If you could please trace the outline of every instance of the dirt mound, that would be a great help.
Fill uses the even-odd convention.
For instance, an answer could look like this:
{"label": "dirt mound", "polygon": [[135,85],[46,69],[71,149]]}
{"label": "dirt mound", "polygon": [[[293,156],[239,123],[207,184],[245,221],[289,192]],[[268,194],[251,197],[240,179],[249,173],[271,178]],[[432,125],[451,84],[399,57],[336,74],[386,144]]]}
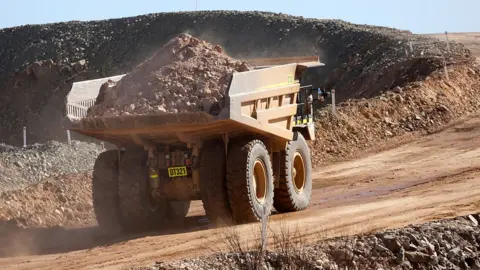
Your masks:
{"label": "dirt mound", "polygon": [[63,117],[65,114],[65,100],[66,94],[70,91],[73,81],[80,80],[90,77],[90,73],[87,69],[88,63],[84,60],[67,65],[57,63],[49,59],[41,61],[36,61],[29,65],[24,69],[13,74],[5,85],[0,84],[0,90],[2,94],[0,97],[0,113],[2,116],[0,119],[0,141],[15,145],[22,145],[23,141],[23,126],[27,127],[27,142],[30,144],[39,142],[43,143],[49,140],[66,140],[66,135],[64,127],[68,124]]}
{"label": "dirt mound", "polygon": [[335,161],[353,157],[363,152],[378,148],[388,147],[412,139],[415,134],[423,134],[435,132],[463,115],[473,113],[480,109],[480,69],[469,65],[462,65],[449,68],[449,80],[446,79],[443,70],[435,72],[422,81],[410,83],[403,87],[397,87],[378,96],[370,99],[348,100],[337,105],[336,115],[332,115],[332,111],[330,106],[323,108],[317,113],[316,130],[316,140],[311,143],[313,162],[317,164]]}
{"label": "dirt mound", "polygon": [[93,168],[94,163],[98,154],[102,151],[101,147],[94,144],[76,141],[72,141],[72,145],[65,144],[52,141],[45,144],[37,144],[28,146],[23,148],[0,144],[0,193],[4,191],[23,188],[47,178],[64,174],[86,172],[90,172]]}
{"label": "dirt mound", "polygon": [[90,224],[96,224],[91,197],[91,176],[87,173],[79,174],[63,175],[47,179],[39,183],[20,189],[4,192],[0,194],[0,226],[11,226],[23,228],[28,227],[46,227],[80,225]]}
{"label": "dirt mound", "polygon": [[[337,89],[337,101],[343,101],[349,99],[375,96],[384,91],[421,79],[442,66],[444,57],[449,65],[474,61],[471,53],[462,45],[452,42],[450,52],[444,42],[389,28],[350,24],[339,20],[318,20],[264,12],[206,11],[151,14],[143,16],[99,21],[61,23],[0,29],[0,105],[0,114],[9,116],[0,119],[0,140],[10,144],[21,145],[21,127],[26,126],[32,141],[65,140],[64,127],[59,124],[64,114],[64,99],[71,81],[117,75],[129,72],[174,36],[185,32],[215,44],[220,44],[229,55],[235,58],[295,56],[316,54],[327,65],[308,78],[315,80],[315,84]],[[72,68],[71,63],[87,63],[81,76],[61,74],[49,81],[22,73],[30,62],[52,59],[57,65]]]}
{"label": "dirt mound", "polygon": [[102,86],[96,105],[90,108],[87,117],[139,114],[150,114],[205,111],[209,113],[218,114],[224,106],[224,99],[228,86],[230,75],[234,72],[249,71],[248,65],[224,55],[221,46],[210,44],[186,34],[183,34],[171,40],[150,58],[120,80],[116,85],[112,85],[108,82]]}
{"label": "dirt mound", "polygon": [[275,251],[267,251],[262,255],[259,250],[249,252],[218,254],[213,256],[168,263],[160,262],[147,269],[167,270],[172,269],[348,269],[480,269],[480,252],[477,248],[480,244],[480,230],[478,226],[479,215],[471,215],[450,220],[437,221],[418,225],[412,225],[405,228],[389,230],[373,234],[350,237],[343,237],[325,241],[313,246],[305,246],[301,244],[302,239],[292,238],[294,231],[283,230],[282,238],[274,239]]}

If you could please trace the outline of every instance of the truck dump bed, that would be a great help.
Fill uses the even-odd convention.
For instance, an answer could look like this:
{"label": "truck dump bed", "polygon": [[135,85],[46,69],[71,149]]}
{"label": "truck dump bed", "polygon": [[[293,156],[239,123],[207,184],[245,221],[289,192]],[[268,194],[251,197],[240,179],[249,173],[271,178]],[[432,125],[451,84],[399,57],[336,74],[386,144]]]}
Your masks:
{"label": "truck dump bed", "polygon": [[69,130],[106,141],[118,144],[138,143],[143,145],[147,143],[195,143],[227,134],[232,137],[239,135],[253,134],[266,136],[283,141],[291,140],[293,135],[292,129],[294,124],[293,118],[297,110],[297,95],[300,88],[299,77],[302,71],[308,68],[322,65],[316,57],[260,59],[245,60],[249,63],[254,63],[257,69],[239,73],[234,73],[226,97],[226,106],[219,115],[215,116],[203,112],[151,115],[136,115],[105,117],[84,117],[89,106],[93,105],[92,98],[79,100],[74,100],[74,96],[80,96],[79,91],[85,91],[85,85],[89,83],[98,88],[102,81],[88,82],[81,82],[73,86],[67,105],[67,116],[74,122]]}

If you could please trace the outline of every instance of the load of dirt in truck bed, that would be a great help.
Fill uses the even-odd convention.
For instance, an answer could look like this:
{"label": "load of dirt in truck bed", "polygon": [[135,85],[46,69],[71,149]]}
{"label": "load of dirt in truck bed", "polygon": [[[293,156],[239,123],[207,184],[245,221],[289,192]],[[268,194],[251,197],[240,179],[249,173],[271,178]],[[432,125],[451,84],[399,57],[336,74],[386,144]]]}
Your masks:
{"label": "load of dirt in truck bed", "polygon": [[182,34],[167,43],[149,59],[139,65],[117,83],[107,82],[102,86],[95,106],[91,107],[88,113],[87,117],[100,116],[115,116],[119,115],[175,113],[204,111],[208,113],[218,114],[224,106],[224,99],[232,72],[240,72],[250,70],[247,65],[224,54],[221,47],[198,39],[187,34]]}

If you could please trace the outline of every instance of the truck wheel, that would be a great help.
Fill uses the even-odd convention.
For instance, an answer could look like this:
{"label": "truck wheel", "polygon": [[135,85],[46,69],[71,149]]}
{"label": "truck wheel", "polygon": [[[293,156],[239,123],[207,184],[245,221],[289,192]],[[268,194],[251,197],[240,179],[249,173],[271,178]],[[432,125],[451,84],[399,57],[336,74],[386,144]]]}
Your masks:
{"label": "truck wheel", "polygon": [[124,231],[129,232],[137,232],[149,230],[159,227],[167,216],[168,212],[168,206],[167,202],[163,203],[158,203],[153,201],[150,194],[147,164],[147,152],[140,150],[127,150],[124,154],[120,163],[119,178],[119,191],[121,220]]}
{"label": "truck wheel", "polygon": [[238,224],[259,221],[265,215],[270,215],[273,202],[273,171],[268,151],[262,142],[258,140],[254,140],[247,143],[234,144],[228,153],[227,168],[227,185],[230,204],[232,209],[233,218]]}
{"label": "truck wheel", "polygon": [[215,226],[219,227],[231,224],[231,213],[226,183],[226,161],[224,144],[222,140],[217,140],[205,143],[201,154],[199,167],[200,181],[200,194],[206,214],[211,224]]}
{"label": "truck wheel", "polygon": [[306,209],[310,202],[312,191],[312,175],[310,150],[304,138],[301,133],[295,133],[294,139],[288,143],[286,151],[284,164],[281,169],[281,174],[279,180],[279,187],[275,189],[274,202],[275,209],[279,212],[289,212],[300,211]]}
{"label": "truck wheel", "polygon": [[118,154],[117,150],[108,150],[110,151],[103,152],[98,156],[95,162],[93,170],[92,189],[92,197],[94,210],[99,227],[108,231],[115,231],[119,229],[119,220],[120,220],[118,192]]}

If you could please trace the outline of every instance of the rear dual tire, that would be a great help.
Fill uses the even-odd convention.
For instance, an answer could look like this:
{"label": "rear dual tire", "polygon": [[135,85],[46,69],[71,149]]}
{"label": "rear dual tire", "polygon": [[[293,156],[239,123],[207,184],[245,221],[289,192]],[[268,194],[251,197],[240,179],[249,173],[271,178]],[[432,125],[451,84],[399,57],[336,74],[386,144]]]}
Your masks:
{"label": "rear dual tire", "polygon": [[120,211],[119,213],[118,182],[118,158],[119,152],[115,150],[109,150],[111,151],[102,152],[96,159],[93,170],[92,189],[92,197],[94,210],[99,227],[107,231],[117,231],[121,229],[119,223]]}
{"label": "rear dual tire", "polygon": [[139,232],[153,229],[161,224],[166,217],[168,209],[167,202],[159,203],[153,201],[149,193],[149,189],[148,172],[146,164],[148,158],[145,152],[141,150],[131,150],[126,151],[120,162],[119,185],[119,193],[120,221],[124,230],[128,232]]}
{"label": "rear dual tire", "polygon": [[150,230],[161,227],[166,221],[183,219],[187,215],[190,205],[190,201],[171,201],[155,202],[151,199],[146,162],[147,162],[147,156],[145,152],[141,150],[130,150],[123,153],[119,163],[118,158],[118,153],[115,149],[100,154],[95,163],[94,167],[92,189],[93,203],[99,226],[104,229],[109,230],[113,229],[117,230],[121,229],[125,232],[138,232]]}
{"label": "rear dual tire", "polygon": [[232,221],[232,214],[229,201],[226,180],[226,168],[225,147],[222,140],[214,140],[206,143],[203,148],[200,160],[200,194],[206,214],[211,224],[216,227],[222,227],[231,225]]}

